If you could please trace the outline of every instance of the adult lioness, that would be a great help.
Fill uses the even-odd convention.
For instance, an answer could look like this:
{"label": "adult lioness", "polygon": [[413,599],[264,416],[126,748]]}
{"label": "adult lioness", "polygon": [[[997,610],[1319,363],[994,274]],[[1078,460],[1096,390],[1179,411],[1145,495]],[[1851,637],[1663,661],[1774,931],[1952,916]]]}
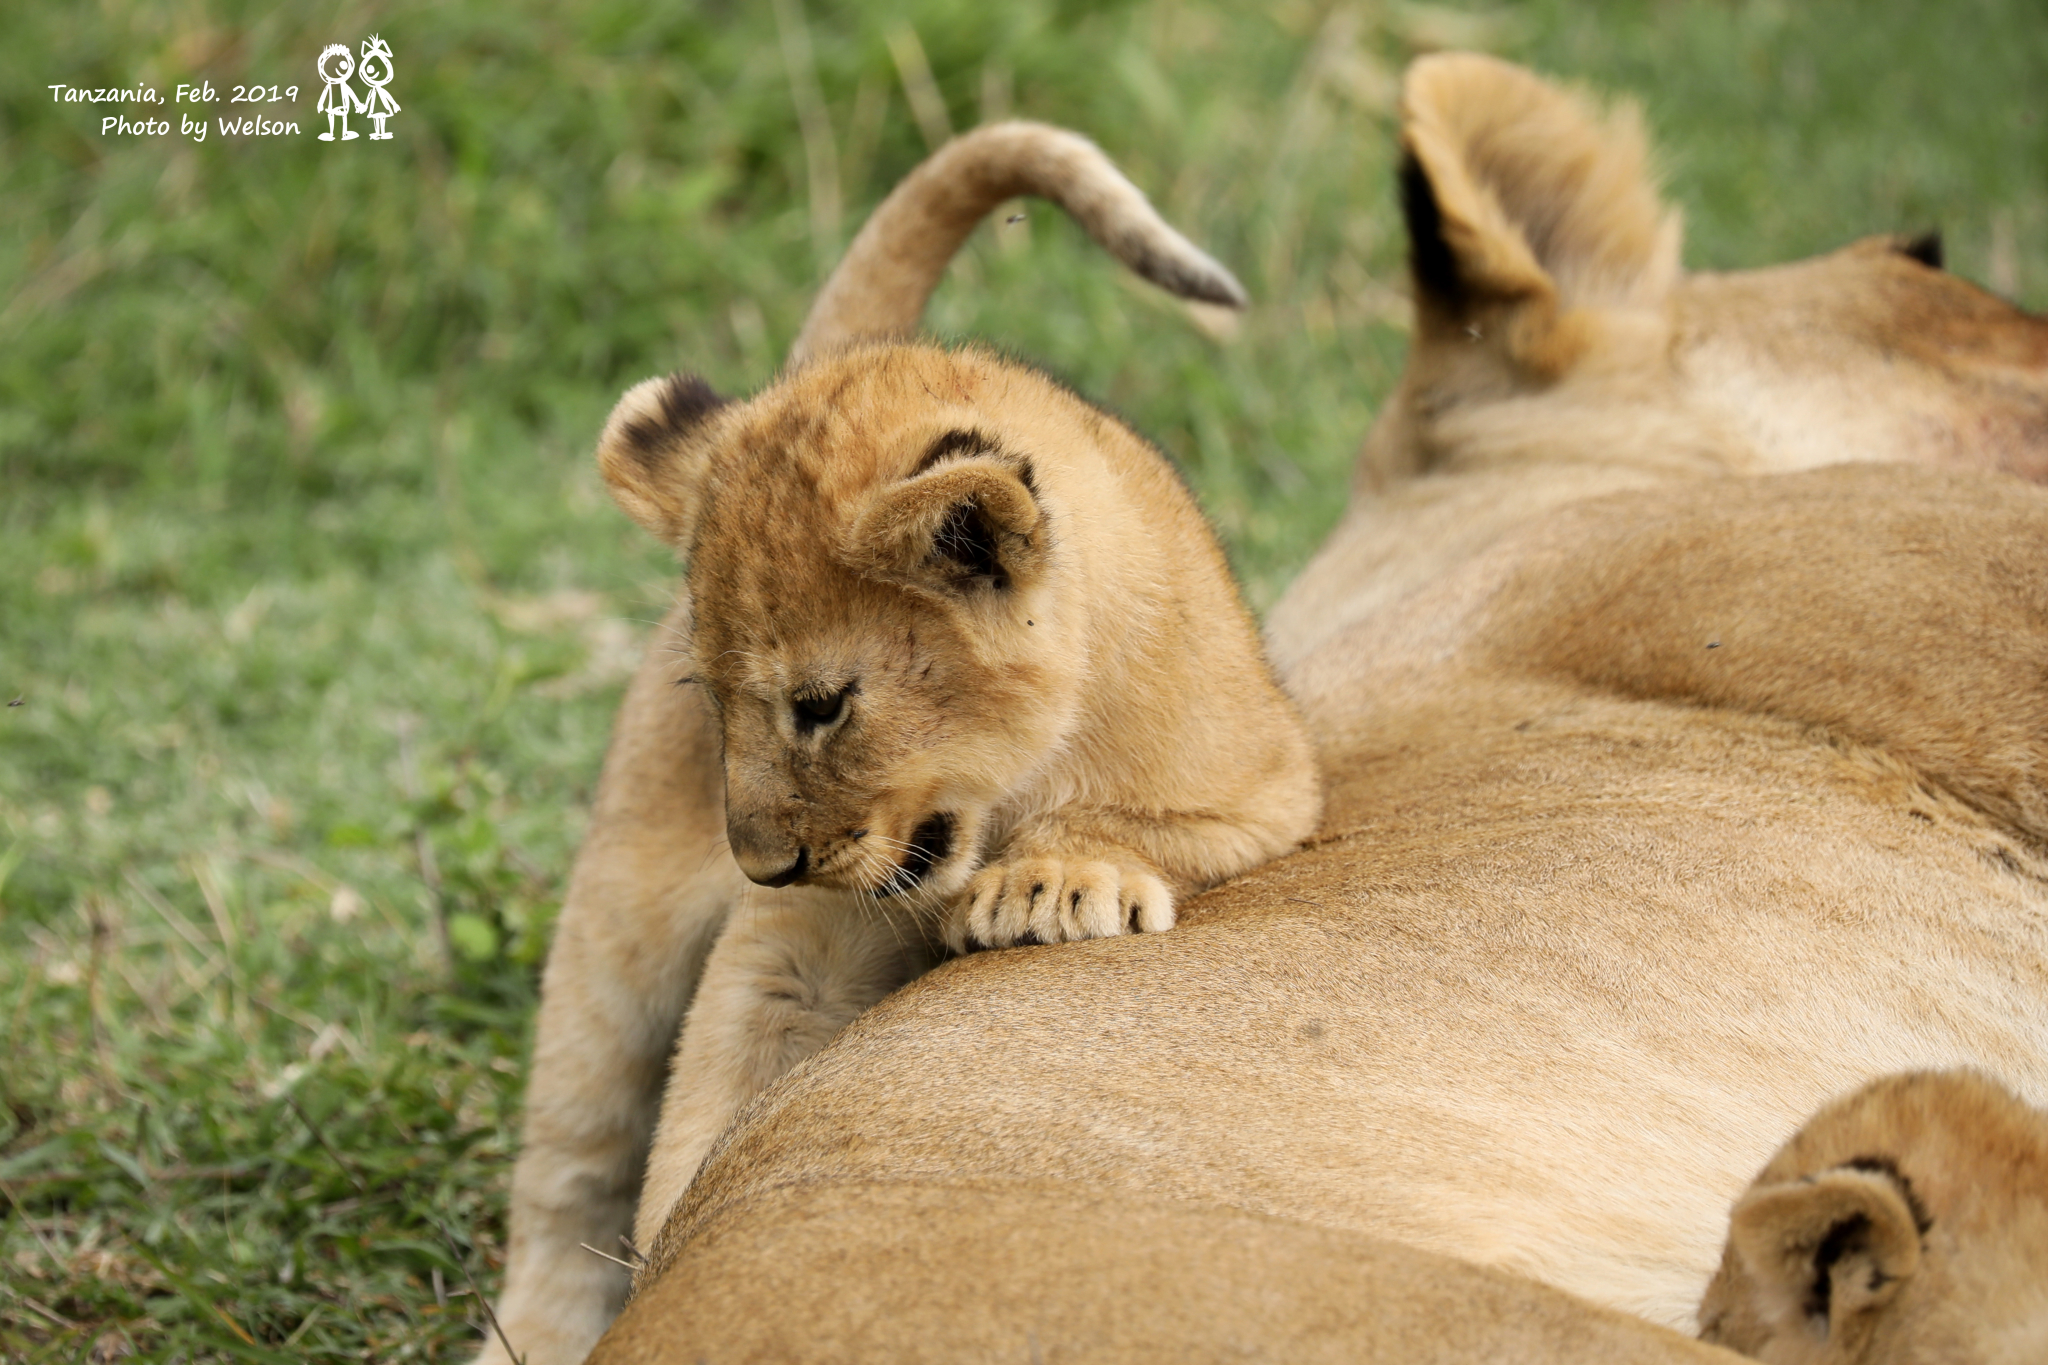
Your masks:
{"label": "adult lioness", "polygon": [[[1047,1183],[1113,1218],[1161,1199],[1302,1222],[1513,1271],[1674,1327],[1687,1326],[1718,1255],[1727,1207],[1775,1146],[1824,1100],[1885,1071],[1974,1063],[2040,1103],[2048,1087],[2048,494],[1996,470],[2039,473],[2048,443],[2048,329],[1885,240],[1770,273],[1688,278],[1677,270],[1677,226],[1647,183],[1635,125],[1488,59],[1442,56],[1417,65],[1407,82],[1405,178],[1421,324],[1408,376],[1366,445],[1348,518],[1274,615],[1273,630],[1332,773],[1323,833],[1308,848],[1189,904],[1175,933],[981,956],[946,965],[878,1006],[751,1108],[714,1153],[653,1251],[678,1276],[787,1216],[791,1189],[822,1203],[860,1189],[938,1191],[1000,1251],[1008,1182]],[[1003,1285],[964,1254],[936,1268],[914,1327],[941,1341]],[[800,1280],[722,1296],[721,1313],[771,1315],[792,1298],[861,1302],[858,1260],[810,1265]],[[1046,1321],[1119,1285],[1071,1246],[1062,1294],[1033,1304]],[[675,1300],[651,1337],[682,1361],[700,1340],[687,1305]],[[877,1208],[867,1235],[913,1248],[941,1232]]]}
{"label": "adult lioness", "polygon": [[[1792,1365],[2030,1364],[2048,1358],[2048,1119],[1982,1076],[1963,1072],[1888,1076],[1823,1108],[1774,1158],[1734,1208],[1728,1251],[1700,1309],[1704,1344],[1536,1283],[1361,1234],[1210,1205],[1127,1196],[1105,1200],[1057,1181],[1012,1180],[993,1185],[819,1183],[782,1187],[633,1302],[604,1347],[606,1365],[673,1361],[679,1341],[716,1360],[883,1359],[908,1362],[1003,1358],[1021,1345],[1043,1359],[1346,1361],[1387,1359],[1441,1365],[1647,1365],[1755,1358]],[[860,1265],[858,1294],[816,1292],[850,1258]],[[749,1311],[770,1293],[784,1305],[773,1315]],[[936,1312],[950,1330],[930,1331]]]}
{"label": "adult lioness", "polygon": [[[629,695],[547,972],[524,1148],[515,1177],[504,1333],[533,1365],[580,1358],[614,1310],[625,1284],[579,1244],[612,1247],[639,1195],[637,1232],[648,1241],[736,1109],[876,1000],[952,950],[1166,930],[1181,898],[1292,847],[1315,826],[1321,793],[1301,719],[1276,685],[1213,534],[1165,461],[1131,430],[1042,375],[986,351],[850,339],[909,330],[950,255],[989,208],[1018,192],[1051,196],[1132,267],[1178,292],[1218,303],[1243,301],[1230,275],[1171,230],[1093,146],[1042,124],[1003,124],[959,138],[923,165],[879,208],[820,297],[783,378],[755,399],[728,404],[686,375],[647,381],[622,398],[599,443],[600,464],[621,505],[689,563],[689,599],[663,625],[680,649],[655,652]],[[689,1005],[651,1152],[652,1103],[683,1006]]]}

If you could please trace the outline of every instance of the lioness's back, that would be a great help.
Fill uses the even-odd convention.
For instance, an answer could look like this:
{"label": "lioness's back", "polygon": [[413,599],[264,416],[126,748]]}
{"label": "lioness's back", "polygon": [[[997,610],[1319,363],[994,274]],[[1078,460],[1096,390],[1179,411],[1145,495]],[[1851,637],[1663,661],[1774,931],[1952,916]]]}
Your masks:
{"label": "lioness's back", "polygon": [[[1405,709],[1361,728],[1331,759],[1333,806],[1319,841],[1198,899],[1173,935],[1013,951],[952,963],[883,1004],[762,1101],[711,1160],[665,1240],[680,1247],[738,1200],[791,1181],[997,1180],[1029,1172],[1275,1214],[1505,1267],[1673,1326],[1685,1326],[1718,1254],[1727,1206],[1778,1140],[1821,1101],[1881,1071],[1997,1060],[2019,1084],[2048,1092],[2048,869],[2020,838],[1890,754],[1770,713],[1601,694],[1551,675],[1496,670],[1406,696],[1390,681],[1383,704]],[[2048,628],[1978,598],[1970,608],[2016,638]],[[1900,490],[1939,508],[1941,479],[1900,471]],[[1938,583],[1975,569],[1935,559],[1916,570]],[[2048,494],[2012,490],[2048,532]],[[1829,491],[1830,475],[1784,488]]]}
{"label": "lioness's back", "polygon": [[1413,1365],[1472,1365],[1496,1361],[1564,1365],[1710,1365],[1739,1358],[1529,1282],[1364,1236],[1220,1207],[1099,1193],[1064,1182],[1011,1180],[975,1183],[802,1185],[769,1191],[631,1304],[592,1358],[593,1365],[667,1365],[678,1361],[784,1362],[801,1360],[1162,1362],[1206,1361],[1339,1362],[1398,1360]]}

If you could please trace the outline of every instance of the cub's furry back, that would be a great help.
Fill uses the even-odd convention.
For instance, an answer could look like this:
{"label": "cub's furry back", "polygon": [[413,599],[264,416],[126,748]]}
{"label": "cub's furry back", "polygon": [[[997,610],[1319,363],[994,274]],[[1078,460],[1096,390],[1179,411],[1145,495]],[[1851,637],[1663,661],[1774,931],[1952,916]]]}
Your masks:
{"label": "cub's furry back", "polygon": [[[536,1362],[578,1359],[617,1308],[623,1283],[578,1245],[614,1246],[639,1191],[635,1237],[646,1246],[737,1109],[879,998],[953,951],[1170,929],[1176,901],[1289,849],[1315,826],[1321,790],[1302,723],[1274,682],[1215,537],[1165,459],[1126,426],[1037,371],[977,347],[952,349],[892,339],[913,329],[946,262],[986,211],[1020,192],[1053,197],[1125,263],[1184,296],[1241,305],[1236,281],[1164,223],[1096,148],[1069,133],[1006,123],[959,138],[914,172],[877,211],[821,294],[784,375],[754,398],[728,402],[688,375],[651,380],[625,394],[600,439],[599,461],[620,505],[687,564],[687,591],[628,696],[547,972],[525,1136],[515,1180],[504,1324],[512,1345]],[[669,1042],[675,1047],[651,1152],[641,1164]]]}

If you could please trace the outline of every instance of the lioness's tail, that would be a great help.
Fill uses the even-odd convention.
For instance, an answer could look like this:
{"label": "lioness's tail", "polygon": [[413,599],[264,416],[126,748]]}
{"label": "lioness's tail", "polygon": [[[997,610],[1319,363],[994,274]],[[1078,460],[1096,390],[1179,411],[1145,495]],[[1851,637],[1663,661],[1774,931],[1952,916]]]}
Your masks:
{"label": "lioness's tail", "polygon": [[954,254],[980,220],[1003,200],[1026,194],[1048,198],[1066,210],[1094,239],[1141,276],[1182,297],[1243,308],[1247,296],[1230,272],[1168,225],[1100,149],[1079,135],[1043,124],[1018,121],[989,125],[954,138],[911,172],[873,213],[820,293],[788,357],[791,366],[857,338],[907,333],[917,327],[928,299]]}

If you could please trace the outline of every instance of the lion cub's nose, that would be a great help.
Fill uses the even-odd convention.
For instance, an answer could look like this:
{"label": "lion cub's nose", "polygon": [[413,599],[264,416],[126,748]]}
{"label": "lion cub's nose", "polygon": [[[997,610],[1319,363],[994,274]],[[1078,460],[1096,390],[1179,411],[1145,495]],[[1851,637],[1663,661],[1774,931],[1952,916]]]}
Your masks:
{"label": "lion cub's nose", "polygon": [[809,849],[800,847],[794,861],[776,871],[757,856],[751,857],[735,848],[735,857],[742,871],[755,883],[774,888],[784,887],[800,879],[809,868]]}

